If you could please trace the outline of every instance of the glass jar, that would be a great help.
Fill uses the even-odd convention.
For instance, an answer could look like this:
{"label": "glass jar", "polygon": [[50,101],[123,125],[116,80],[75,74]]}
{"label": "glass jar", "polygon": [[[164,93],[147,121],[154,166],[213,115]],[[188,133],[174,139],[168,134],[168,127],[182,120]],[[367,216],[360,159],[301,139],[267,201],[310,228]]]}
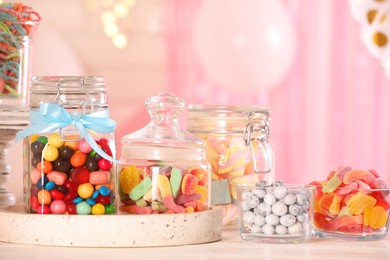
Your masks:
{"label": "glass jar", "polygon": [[31,92],[30,126],[18,133],[17,140],[24,137],[24,199],[30,213],[49,214],[69,214],[90,215],[111,214],[116,212],[115,201],[115,161],[115,140],[114,136],[115,122],[109,117],[107,93],[103,77],[44,76],[42,77],[34,77]]}
{"label": "glass jar", "polygon": [[0,106],[2,109],[7,108],[23,108],[28,105],[28,97],[27,90],[30,82],[31,60],[30,62],[32,38],[40,20],[21,21],[5,19],[4,18],[0,18],[0,31],[2,32],[2,36],[0,39],[1,50],[0,61]]}
{"label": "glass jar", "polygon": [[146,99],[145,104],[151,118],[150,123],[143,128],[122,138],[121,164],[118,168],[120,201],[119,212],[126,214],[190,213],[209,209],[210,203],[209,198],[210,166],[205,156],[205,144],[201,139],[180,128],[178,117],[185,107],[185,101],[169,93],[163,93]]}
{"label": "glass jar", "polygon": [[206,142],[206,156],[211,165],[211,205],[223,205],[224,211],[224,217],[223,222],[225,225],[237,219],[238,212],[236,202],[237,198],[235,185],[239,184],[244,184],[253,185],[259,181],[273,182],[275,169],[273,152],[269,144],[269,136],[270,132],[269,121],[270,113],[267,108],[259,106],[234,106],[212,105],[190,105],[188,116],[188,129],[191,133],[196,134]]}

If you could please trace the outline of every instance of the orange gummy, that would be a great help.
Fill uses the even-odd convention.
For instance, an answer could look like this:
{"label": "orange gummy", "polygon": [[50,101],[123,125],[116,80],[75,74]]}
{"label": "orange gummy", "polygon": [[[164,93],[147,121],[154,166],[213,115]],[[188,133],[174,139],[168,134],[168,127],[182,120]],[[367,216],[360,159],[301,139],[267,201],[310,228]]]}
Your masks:
{"label": "orange gummy", "polygon": [[332,215],[338,215],[338,214],[340,210],[340,205],[341,201],[343,198],[344,197],[336,194],[334,194],[331,205],[330,205],[329,209],[329,213]]}
{"label": "orange gummy", "polygon": [[353,170],[344,175],[343,182],[345,184],[353,183],[352,182],[356,180],[361,180],[369,185],[375,181],[375,177],[371,172],[364,170]]}
{"label": "orange gummy", "polygon": [[365,208],[370,208],[374,206],[376,202],[376,199],[369,195],[365,194],[361,192],[357,192],[357,193],[350,197],[348,201],[346,201],[346,205],[349,206],[350,210],[351,213],[357,215],[363,214]]}
{"label": "orange gummy", "polygon": [[[381,228],[385,226],[387,222],[388,215],[386,211],[383,207],[379,206],[376,206],[369,209],[364,212],[365,215],[364,220],[364,224],[367,225],[367,224],[373,228],[376,229]],[[367,213],[367,217],[366,215]]]}

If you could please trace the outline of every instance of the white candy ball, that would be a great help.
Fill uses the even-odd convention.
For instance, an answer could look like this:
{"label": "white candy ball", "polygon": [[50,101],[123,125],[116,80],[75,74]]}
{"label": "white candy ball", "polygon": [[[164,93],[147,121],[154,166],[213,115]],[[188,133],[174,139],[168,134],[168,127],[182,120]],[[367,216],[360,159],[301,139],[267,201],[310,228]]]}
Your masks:
{"label": "white candy ball", "polygon": [[295,215],[293,216],[297,216],[301,214],[302,214],[303,210],[302,210],[301,206],[300,206],[296,204],[292,204],[294,205],[290,205],[288,210],[290,214]]}
{"label": "white candy ball", "polygon": [[254,224],[259,226],[263,226],[265,224],[265,220],[264,216],[260,215],[255,215],[254,220]]}
{"label": "white candy ball", "polygon": [[275,187],[273,192],[275,197],[280,200],[281,199],[285,197],[288,191],[287,187],[285,186],[277,186],[279,187]]}
{"label": "white candy ball", "polygon": [[296,217],[290,214],[286,214],[288,215],[281,216],[280,219],[280,224],[285,225],[283,226],[289,227],[295,224],[296,222]]}
{"label": "white candy ball", "polygon": [[245,213],[244,211],[243,218],[243,222],[247,224],[251,224],[254,223],[254,219],[255,215],[254,212],[250,211],[246,211]]}
{"label": "white candy ball", "polygon": [[286,214],[288,210],[288,208],[284,202],[280,201],[276,202],[272,207],[272,211],[275,215],[280,216],[282,216]]}
{"label": "white candy ball", "polygon": [[290,234],[294,234],[301,233],[303,229],[302,230],[302,225],[299,223],[295,223],[295,224],[289,227],[288,228],[288,233]]}
{"label": "white candy ball", "polygon": [[265,217],[265,222],[270,225],[277,225],[279,222],[279,217],[277,215],[273,214],[270,214]]}
{"label": "white candy ball", "polygon": [[257,209],[258,213],[263,216],[265,216],[271,213],[272,210],[271,205],[267,204],[263,202],[259,204],[256,209]]}
{"label": "white candy ball", "polygon": [[267,193],[264,198],[264,202],[267,204],[272,206],[273,205],[276,203],[276,199],[274,195],[270,193]]}
{"label": "white candy ball", "polygon": [[275,233],[275,229],[273,225],[265,224],[262,228],[262,232],[267,235],[273,235]]}
{"label": "white candy ball", "polygon": [[296,196],[294,194],[290,193],[289,193],[283,198],[283,202],[287,205],[291,205],[295,203],[296,201]]}
{"label": "white candy ball", "polygon": [[288,231],[287,227],[286,227],[282,225],[277,225],[275,229],[276,234],[283,235],[287,234],[288,232]]}

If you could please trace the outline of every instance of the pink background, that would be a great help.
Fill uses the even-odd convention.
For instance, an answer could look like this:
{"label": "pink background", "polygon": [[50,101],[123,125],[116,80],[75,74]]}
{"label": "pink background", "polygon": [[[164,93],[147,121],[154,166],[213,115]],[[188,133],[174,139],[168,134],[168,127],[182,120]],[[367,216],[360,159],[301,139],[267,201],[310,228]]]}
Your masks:
{"label": "pink background", "polygon": [[[267,90],[261,88],[254,90],[240,86],[235,90],[208,80],[194,50],[193,37],[193,26],[203,0],[139,0],[130,14],[135,22],[129,34],[129,47],[121,50],[115,49],[103,33],[100,19],[98,14],[87,12],[80,0],[55,1],[31,0],[28,4],[35,7],[42,16],[42,21],[34,41],[34,58],[33,71],[35,75],[102,75],[106,77],[112,118],[116,120],[118,125],[116,132],[119,150],[121,137],[142,127],[150,120],[142,102],[148,97],[164,91],[170,91],[183,98],[188,103],[203,103],[268,106],[272,114],[270,142],[276,157],[276,177],[287,182],[307,183],[315,179],[324,179],[329,171],[341,165],[362,169],[376,169],[386,181],[390,184],[390,80],[385,77],[378,60],[370,55],[360,36],[361,25],[352,17],[348,0],[281,0],[291,18],[297,41],[295,56],[292,66],[280,83]],[[13,173],[7,186],[11,188],[20,200],[22,183],[21,153],[21,142],[10,149],[11,164]],[[154,30],[145,29],[151,20]],[[223,11],[225,1],[219,0]],[[253,31],[257,28],[253,23]]]}

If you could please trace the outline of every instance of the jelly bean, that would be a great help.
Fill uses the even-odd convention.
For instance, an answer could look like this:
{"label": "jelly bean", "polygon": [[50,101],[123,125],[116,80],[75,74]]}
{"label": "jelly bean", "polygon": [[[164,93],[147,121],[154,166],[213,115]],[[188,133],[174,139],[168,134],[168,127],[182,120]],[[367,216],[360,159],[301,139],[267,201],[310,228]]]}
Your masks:
{"label": "jelly bean", "polygon": [[78,167],[78,168],[73,169],[70,174],[72,181],[78,185],[89,182],[90,174],[90,173],[86,168],[82,167]]}
{"label": "jelly bean", "polygon": [[343,181],[344,184],[348,184],[356,180],[361,180],[366,183],[370,185],[370,184],[375,182],[375,178],[374,176],[371,172],[363,170],[354,170],[349,172],[344,176]]}
{"label": "jelly bean", "polygon": [[84,139],[84,138],[80,140],[77,144],[77,146],[78,150],[82,152],[83,153],[87,154],[91,152],[92,150],[92,148],[88,142]]}
{"label": "jelly bean", "polygon": [[109,142],[108,141],[106,138],[101,138],[96,142],[101,146],[107,146]]}
{"label": "jelly bean", "polygon": [[61,148],[64,144],[64,143],[63,139],[62,141],[59,134],[57,133],[52,133],[54,134],[50,134],[48,138],[48,142],[51,146],[52,145],[57,148]]}
{"label": "jelly bean", "polygon": [[66,206],[68,214],[72,215],[77,214],[77,211],[76,204],[72,203],[67,203]]}
{"label": "jelly bean", "polygon": [[36,167],[38,171],[45,173],[45,174],[51,172],[53,168],[53,165],[48,161],[47,161],[43,160],[45,161],[40,161],[37,165]]}
{"label": "jelly bean", "polygon": [[107,204],[109,205],[105,205],[105,213],[107,214],[111,214],[115,213],[115,207],[111,204]]}
{"label": "jelly bean", "polygon": [[50,209],[52,213],[57,214],[64,214],[66,211],[66,205],[64,201],[62,200],[54,200],[50,205]]}
{"label": "jelly bean", "polygon": [[111,200],[112,199],[108,196],[103,196],[99,194],[97,198],[96,197],[95,201],[104,205],[106,205],[110,204]]}
{"label": "jelly bean", "polygon": [[35,210],[37,209],[39,205],[39,201],[37,196],[32,196],[34,195],[30,196],[30,207],[31,209]]}
{"label": "jelly bean", "polygon": [[97,198],[100,193],[100,188],[99,190],[95,190],[93,193],[91,198],[94,200]]}
{"label": "jelly bean", "polygon": [[77,150],[78,140],[81,138],[77,135],[69,135],[71,136],[67,136],[66,139],[70,141],[65,141],[64,146],[67,146],[71,148],[71,149],[75,151]]}
{"label": "jelly bean", "polygon": [[198,185],[198,181],[197,177],[191,174],[185,174],[182,181],[181,188],[182,194],[187,195],[192,195],[195,191],[195,190]]}
{"label": "jelly bean", "polygon": [[48,143],[48,138],[45,136],[40,136],[37,138],[37,142],[38,141],[45,145]]}
{"label": "jelly bean", "polygon": [[89,215],[91,212],[91,205],[89,205],[86,201],[82,201],[82,202],[76,204],[76,210],[78,215]]}
{"label": "jelly bean", "polygon": [[89,205],[93,206],[93,205],[97,204],[95,200],[91,198],[87,198],[89,199],[86,199],[86,201]]}
{"label": "jelly bean", "polygon": [[98,203],[92,206],[91,214],[92,213],[94,215],[101,215],[105,214],[105,206],[100,203]]}
{"label": "jelly bean", "polygon": [[66,145],[62,147],[59,150],[59,156],[64,160],[69,160],[75,152],[72,148]]}
{"label": "jelly bean", "polygon": [[[175,212],[176,213],[183,213],[185,212],[185,208],[181,206],[175,204],[170,186],[170,183],[168,177],[164,175],[160,174],[159,174],[157,178],[157,184],[159,189],[161,193],[162,199],[167,208]],[[196,177],[190,174],[189,175],[189,176],[193,176],[195,179]],[[185,177],[185,176],[189,174],[186,174],[183,179],[183,182]]]}
{"label": "jelly bean", "polygon": [[41,176],[43,177],[39,178],[36,184],[38,189],[42,189],[49,181],[49,179],[45,176]]}
{"label": "jelly bean", "polygon": [[38,155],[33,155],[32,159],[31,160],[31,165],[34,167],[36,167],[38,163],[42,160],[41,156],[43,155],[40,154]]}
{"label": "jelly bean", "polygon": [[70,180],[66,180],[64,184],[65,188],[66,188],[70,191],[72,191],[76,192],[78,188],[78,184],[77,184],[74,182]]}
{"label": "jelly bean", "polygon": [[70,202],[72,201],[77,197],[77,193],[73,191],[69,191],[71,192],[68,192],[65,196],[63,200],[66,202]]}
{"label": "jelly bean", "polygon": [[104,152],[110,156],[113,156],[112,152],[109,146],[107,145],[102,145],[102,147],[101,147]]}
{"label": "jelly bean", "polygon": [[31,143],[30,148],[31,146],[31,151],[34,155],[38,155],[40,157],[45,146],[46,145],[39,141],[35,141]]}
{"label": "jelly bean", "polygon": [[31,196],[37,196],[38,193],[40,189],[38,189],[38,188],[34,183],[32,186],[31,184],[30,191]]}
{"label": "jelly bean", "polygon": [[140,178],[137,167],[135,166],[127,166],[126,168],[122,169],[119,176],[120,186],[123,193],[128,194],[130,193],[135,186],[137,186],[140,181]]}
{"label": "jelly bean", "polygon": [[53,164],[53,168],[54,170],[68,174],[69,174],[72,169],[72,168],[71,164],[67,161],[61,159],[57,159],[51,164]]}
{"label": "jelly bean", "polygon": [[173,197],[176,198],[178,194],[181,187],[182,176],[182,172],[181,170],[177,168],[173,168],[171,171],[170,183]]}
{"label": "jelly bean", "polygon": [[44,205],[48,205],[50,204],[52,199],[51,198],[49,191],[45,190],[40,190],[38,193],[38,199],[39,203]]}
{"label": "jelly bean", "polygon": [[120,211],[132,214],[152,214],[153,210],[150,206],[144,207],[140,207],[136,205],[121,205],[120,207]]}
{"label": "jelly bean", "polygon": [[85,165],[89,172],[90,170],[90,172],[97,171],[99,169],[98,164],[93,157],[88,157],[86,161]]}
{"label": "jelly bean", "polygon": [[84,200],[80,197],[77,197],[71,201],[73,202],[71,203],[75,203],[76,204],[81,202]]}
{"label": "jelly bean", "polygon": [[53,181],[50,181],[45,185],[45,189],[48,191],[50,191],[54,189],[56,185]]}
{"label": "jelly bean", "polygon": [[112,162],[108,161],[109,160],[102,158],[104,159],[99,160],[98,162],[98,166],[101,170],[106,171],[110,170],[112,168],[113,164]]}
{"label": "jelly bean", "polygon": [[76,151],[72,156],[70,159],[70,162],[73,167],[80,167],[84,165],[86,161],[87,155],[79,151]]}
{"label": "jelly bean", "polygon": [[51,181],[55,183],[55,184],[60,186],[64,184],[68,177],[67,176],[65,173],[57,171],[52,171],[46,175],[49,181]]}
{"label": "jelly bean", "polygon": [[57,148],[55,146],[48,144],[43,151],[43,158],[48,161],[51,162],[55,161],[58,157],[59,156],[59,152]]}
{"label": "jelly bean", "polygon": [[185,209],[185,213],[193,213],[195,211],[194,207],[188,206],[190,207],[186,207]]}
{"label": "jelly bean", "polygon": [[37,184],[38,181],[41,177],[41,173],[36,169],[34,168],[30,170],[30,179],[33,184]]}
{"label": "jelly bean", "polygon": [[61,200],[66,196],[63,193],[56,189],[54,189],[49,192],[51,197],[55,200]]}
{"label": "jelly bean", "polygon": [[29,136],[29,140],[30,142],[31,143],[37,140],[39,136],[38,134],[33,134]]}
{"label": "jelly bean", "polygon": [[55,189],[56,190],[60,192],[65,195],[66,194],[70,191],[63,185],[57,185]]}
{"label": "jelly bean", "polygon": [[[130,198],[135,201],[139,199],[143,196],[144,196],[146,192],[152,188],[152,182],[151,178],[147,176],[137,185],[132,189],[129,195]],[[170,190],[170,187],[169,188]]]}
{"label": "jelly bean", "polygon": [[86,183],[79,185],[77,192],[80,197],[86,199],[91,197],[94,191],[94,188],[92,184],[90,183]]}
{"label": "jelly bean", "polygon": [[99,193],[103,196],[108,196],[110,193],[111,192],[109,188],[105,186],[101,186],[99,190]]}
{"label": "jelly bean", "polygon": [[45,205],[39,205],[37,208],[36,213],[39,214],[51,214],[51,211],[49,206]]}
{"label": "jelly bean", "polygon": [[110,172],[106,171],[93,171],[95,172],[91,172],[89,176],[89,182],[94,185],[99,185],[106,184],[110,183]]}

